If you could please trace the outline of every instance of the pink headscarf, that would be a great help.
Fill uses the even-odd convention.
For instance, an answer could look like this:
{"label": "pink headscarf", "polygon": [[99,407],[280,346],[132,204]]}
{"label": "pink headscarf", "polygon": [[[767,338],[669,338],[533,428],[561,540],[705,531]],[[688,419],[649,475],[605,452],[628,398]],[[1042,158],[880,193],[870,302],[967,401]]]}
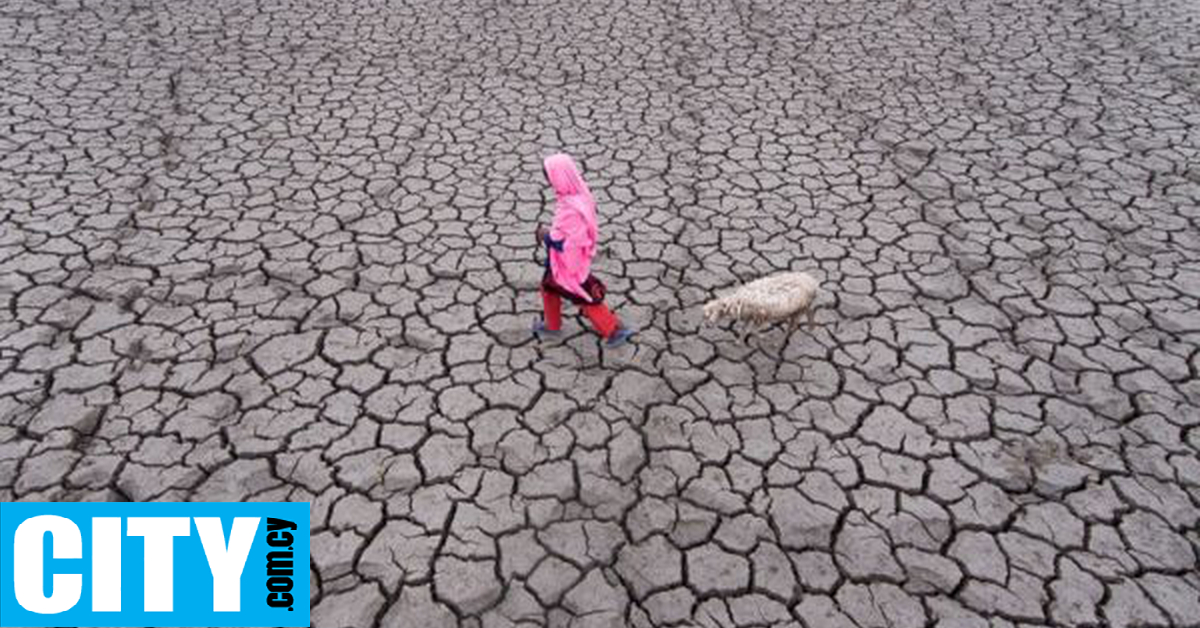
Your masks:
{"label": "pink headscarf", "polygon": [[550,252],[551,271],[555,282],[563,288],[584,298],[591,299],[580,286],[589,276],[591,261],[595,253],[598,234],[595,202],[573,159],[566,154],[556,154],[544,159],[544,170],[556,196],[556,207],[550,233],[550,238],[563,241],[563,250]]}

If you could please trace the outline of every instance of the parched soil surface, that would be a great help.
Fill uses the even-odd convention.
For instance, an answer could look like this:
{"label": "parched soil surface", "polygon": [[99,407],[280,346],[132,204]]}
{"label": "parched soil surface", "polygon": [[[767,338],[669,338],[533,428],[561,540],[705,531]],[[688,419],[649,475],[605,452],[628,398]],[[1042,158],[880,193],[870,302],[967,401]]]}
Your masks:
{"label": "parched soil surface", "polygon": [[[0,500],[287,500],[312,502],[312,626],[856,627],[1200,626],[1200,4],[1186,0],[840,1],[5,0],[0,5]],[[551,218],[539,160],[558,149],[578,156],[599,201],[603,249],[594,265],[621,317],[641,330],[633,344],[609,351],[572,315],[562,340],[538,342],[528,332],[541,307],[534,226]],[[786,337],[778,327],[745,345],[728,328],[701,326],[701,305],[737,285],[777,270],[808,270],[823,282],[816,327]]]}

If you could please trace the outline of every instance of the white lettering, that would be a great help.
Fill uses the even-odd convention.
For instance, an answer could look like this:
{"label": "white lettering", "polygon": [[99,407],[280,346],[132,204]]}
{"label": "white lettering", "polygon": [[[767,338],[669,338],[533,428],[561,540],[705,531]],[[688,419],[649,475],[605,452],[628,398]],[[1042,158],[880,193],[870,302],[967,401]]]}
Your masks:
{"label": "white lettering", "polygon": [[121,551],[122,539],[120,518],[98,517],[92,519],[92,611],[97,612],[119,612],[121,608],[122,575],[121,568]]}
{"label": "white lettering", "polygon": [[43,542],[45,533],[49,532],[51,536],[51,552],[54,559],[82,559],[82,540],[79,528],[70,520],[63,517],[51,515],[41,515],[26,520],[17,527],[14,537],[14,588],[17,602],[28,611],[40,614],[55,614],[67,611],[78,603],[82,590],[82,574],[54,574],[52,578],[52,591],[50,597],[45,597],[43,589],[44,568],[43,561]]}
{"label": "white lettering", "polygon": [[190,520],[186,517],[167,517],[153,518],[129,517],[127,524],[127,536],[144,536],[144,611],[149,612],[171,612],[173,608],[173,553],[174,537],[190,535]]}
{"label": "white lettering", "polygon": [[213,612],[240,612],[240,603],[241,577],[260,519],[256,517],[238,517],[234,519],[229,542],[227,548],[220,519],[215,517],[198,517],[194,519],[213,577]]}

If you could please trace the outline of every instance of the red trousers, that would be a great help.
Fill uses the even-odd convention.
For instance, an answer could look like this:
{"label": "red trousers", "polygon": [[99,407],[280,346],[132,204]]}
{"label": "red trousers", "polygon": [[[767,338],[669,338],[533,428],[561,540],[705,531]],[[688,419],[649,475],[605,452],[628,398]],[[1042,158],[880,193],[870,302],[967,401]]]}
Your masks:
{"label": "red trousers", "polygon": [[[608,338],[619,328],[619,318],[611,312],[603,302],[593,304],[581,304],[581,311],[603,338]],[[544,287],[541,290],[543,299],[545,315],[544,321],[547,330],[555,331],[561,329],[562,297]]]}

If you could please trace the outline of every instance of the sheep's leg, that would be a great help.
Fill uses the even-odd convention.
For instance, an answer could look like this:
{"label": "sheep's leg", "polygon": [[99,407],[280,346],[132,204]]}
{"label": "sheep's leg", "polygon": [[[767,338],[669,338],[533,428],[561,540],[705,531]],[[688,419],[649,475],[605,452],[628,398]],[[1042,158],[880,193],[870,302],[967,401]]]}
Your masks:
{"label": "sheep's leg", "polygon": [[757,329],[756,338],[758,347],[761,348],[764,335],[770,333],[777,327],[779,321],[763,321]]}
{"label": "sheep's leg", "polygon": [[787,332],[787,336],[789,340],[793,332],[799,327],[800,323],[800,313],[797,313],[788,318]]}
{"label": "sheep's leg", "polygon": [[800,320],[799,317],[799,312],[789,317],[787,320],[786,332],[783,340],[782,347],[786,348],[790,343],[795,330],[799,327]]}
{"label": "sheep's leg", "polygon": [[754,321],[748,320],[740,320],[741,325],[741,329],[739,333],[740,341],[743,345],[748,345],[752,335],[753,337],[757,332],[757,328]]}
{"label": "sheep's leg", "polygon": [[[755,345],[757,349],[762,350],[769,355],[775,353],[775,359],[778,361],[782,360],[782,348],[775,352],[764,350],[762,341],[763,333],[774,329],[780,321],[762,321],[756,329],[755,338],[756,342]],[[789,340],[789,336],[785,336],[782,347],[786,347]]]}
{"label": "sheep's leg", "polygon": [[815,321],[814,322],[815,308],[810,306],[807,311],[807,327],[811,330],[814,325]]}

